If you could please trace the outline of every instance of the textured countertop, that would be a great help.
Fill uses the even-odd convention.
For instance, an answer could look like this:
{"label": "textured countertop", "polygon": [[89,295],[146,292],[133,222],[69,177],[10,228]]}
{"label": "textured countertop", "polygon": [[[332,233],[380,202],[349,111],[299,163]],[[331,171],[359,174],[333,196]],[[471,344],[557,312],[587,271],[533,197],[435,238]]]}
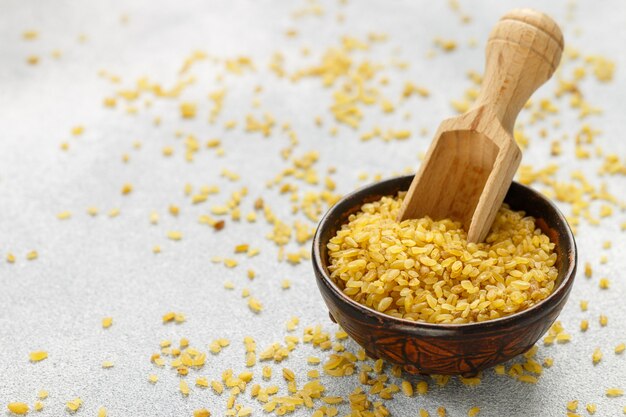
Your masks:
{"label": "textured countertop", "polygon": [[[301,214],[291,215],[290,195],[265,185],[293,163],[279,156],[291,140],[282,125],[289,123],[299,142],[293,150],[294,158],[316,150],[320,159],[314,164],[321,186],[290,178],[284,181],[320,195],[329,166],[339,194],[375,179],[416,167],[439,121],[455,113],[450,103],[474,85],[465,75],[468,70],[482,71],[484,45],[490,27],[510,8],[528,6],[542,9],[563,24],[566,43],[584,56],[602,55],[616,63],[612,82],[598,83],[589,64],[579,87],[590,104],[604,111],[581,121],[566,97],[554,102],[560,113],[523,130],[529,142],[522,162],[540,168],[557,163],[556,181],[571,182],[570,173],[579,169],[596,188],[603,184],[622,200],[626,183],[624,174],[597,176],[605,156],[596,156],[596,146],[625,160],[624,119],[626,9],[620,1],[549,1],[463,1],[457,13],[446,2],[365,0],[309,2],[223,0],[174,2],[139,0],[100,2],[0,0],[0,410],[13,400],[33,404],[40,389],[50,391],[40,416],[66,416],[65,403],[78,396],[84,402],[76,415],[94,416],[103,405],[111,416],[191,416],[193,410],[206,406],[214,416],[225,416],[227,397],[193,386],[197,375],[217,380],[225,369],[245,371],[243,336],[255,338],[257,354],[289,333],[301,337],[304,327],[318,325],[332,335],[336,330],[318,293],[308,259],[296,265],[277,261],[279,247],[265,237],[272,229],[260,214],[256,223],[227,221],[220,233],[197,221],[215,205],[227,203],[232,192],[248,187],[241,204],[242,218],[253,209],[253,202],[261,196],[280,220],[290,225],[297,219],[311,227],[315,224]],[[626,397],[608,398],[604,391],[611,386],[626,389],[626,356],[613,354],[614,347],[625,340],[626,234],[619,231],[626,214],[613,204],[613,214],[593,227],[582,217],[576,234],[581,264],[570,299],[559,319],[572,338],[570,343],[539,347],[536,359],[554,358],[535,386],[487,370],[476,388],[454,379],[443,388],[431,381],[428,395],[408,398],[401,393],[384,403],[393,416],[416,416],[421,407],[434,416],[438,406],[445,406],[449,416],[466,416],[470,407],[480,407],[480,416],[566,416],[566,402],[579,399],[578,415],[586,415],[585,404],[596,403],[598,416],[621,416]],[[349,53],[355,63],[383,64],[373,83],[397,108],[386,114],[377,106],[363,107],[364,118],[357,130],[335,122],[329,108],[334,88],[324,88],[319,78],[304,78],[293,84],[267,69],[275,52],[282,52],[287,73],[319,63],[326,49],[339,46],[344,35],[364,40],[369,32],[386,33],[389,39]],[[190,396],[182,397],[175,369],[156,367],[150,360],[162,340],[184,338],[202,352],[217,338],[231,339],[219,356],[209,353],[203,369],[189,371]],[[170,100],[144,92],[134,102],[118,97],[115,109],[103,106],[103,99],[134,88],[142,76],[167,88],[192,75],[196,81]],[[293,369],[301,387],[310,368],[305,358],[314,355],[326,361],[330,355],[301,342],[286,360],[274,366],[273,382],[287,395],[281,368]],[[360,386],[357,375],[340,379],[323,375],[327,395],[345,396]],[[575,137],[585,123],[598,132],[587,159],[574,157]],[[264,111],[276,118],[270,137],[245,130],[246,114],[262,121]],[[360,140],[361,135],[375,128],[411,131],[409,140]],[[188,182],[196,193],[202,185],[219,185],[221,191],[194,205],[183,191]],[[207,94],[226,88],[222,109],[213,125],[206,121],[213,105]],[[398,100],[406,81],[428,88],[430,96]],[[201,145],[192,162],[185,161],[185,138],[192,133]],[[241,294],[244,287],[264,305],[260,314],[253,314]],[[180,67],[194,50],[209,54],[180,76]],[[250,397],[249,388],[236,401],[263,416],[260,404]],[[233,253],[235,245],[246,243],[261,250],[255,258]],[[183,324],[162,324],[161,317],[170,310],[186,315]],[[180,102],[198,103],[195,118],[181,119]],[[436,38],[456,40],[457,49],[446,53],[433,43]],[[551,143],[564,135],[561,157],[550,157]],[[210,261],[214,257],[235,258],[239,264],[232,269]],[[536,100],[553,96],[556,83],[552,81],[537,93]],[[30,351],[48,351],[48,360],[29,363]],[[224,61],[249,56],[256,70],[237,60],[227,72]],[[301,321],[293,334],[285,331],[285,322],[294,315]],[[300,247],[292,238],[285,252],[308,251],[310,241]],[[594,367],[591,357],[597,346],[604,352],[603,360]],[[220,139],[223,152],[204,146],[212,138]],[[240,180],[230,180],[221,175],[223,168],[239,174]],[[592,263],[593,279],[584,278],[584,262]],[[37,40],[22,39],[26,30],[37,30]],[[253,369],[255,383],[261,381],[261,361]],[[569,78],[583,58],[563,69]],[[165,235],[180,230],[183,239],[174,242]],[[592,215],[597,218],[602,202],[591,202]],[[113,326],[103,330],[101,319],[113,316]],[[610,279],[610,289],[599,289],[600,277]],[[591,323],[586,334],[578,329],[583,318]],[[167,212],[170,204],[181,208],[178,217]],[[600,313],[609,317],[606,328],[598,324]],[[120,192],[126,182],[134,188],[127,196]],[[571,214],[571,204],[557,202],[566,214]],[[28,261],[25,254],[36,249],[39,258]],[[150,225],[151,212],[159,213],[159,223]],[[348,351],[357,352],[354,342],[343,341]],[[349,414],[347,403],[339,405],[339,415]],[[294,416],[311,415],[312,410],[300,408]],[[69,211],[72,218],[59,221],[57,214]],[[253,282],[246,277],[248,268],[257,271]],[[100,210],[96,217],[86,214],[89,206]],[[160,377],[155,385],[147,381],[149,373]],[[26,63],[30,55],[39,57],[36,66]],[[590,300],[586,313],[579,306],[580,300]],[[224,128],[228,120],[238,121],[233,130]],[[519,120],[528,122],[531,111],[526,109]],[[81,135],[70,133],[75,126],[85,127]],[[102,361],[114,362],[114,368],[102,369]],[[4,261],[10,252],[17,258],[13,264]],[[463,13],[472,17],[470,23],[461,24]],[[170,157],[163,156],[164,146],[174,150]],[[110,218],[109,211],[119,208],[119,216]],[[292,288],[280,288],[286,278]],[[230,280],[236,289],[223,288]],[[601,248],[610,239],[613,248]]]}

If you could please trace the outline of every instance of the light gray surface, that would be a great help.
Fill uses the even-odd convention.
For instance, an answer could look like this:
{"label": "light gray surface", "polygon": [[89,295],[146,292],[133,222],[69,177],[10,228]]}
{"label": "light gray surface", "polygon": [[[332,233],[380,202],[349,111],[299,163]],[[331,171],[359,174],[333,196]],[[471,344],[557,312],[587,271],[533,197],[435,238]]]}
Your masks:
{"label": "light gray surface", "polygon": [[[216,416],[224,415],[226,397],[193,388],[187,400],[178,393],[178,378],[171,369],[155,369],[149,359],[161,340],[186,337],[200,350],[217,337],[230,337],[231,345],[218,356],[210,356],[201,374],[216,380],[225,368],[244,371],[243,335],[255,337],[259,351],[285,336],[284,324],[291,315],[300,316],[299,336],[306,325],[320,324],[334,333],[307,261],[297,266],[276,262],[277,247],[265,238],[270,229],[263,220],[255,224],[229,222],[219,235],[197,223],[198,215],[228,198],[229,192],[247,185],[250,194],[243,204],[245,215],[257,196],[263,196],[280,218],[292,223],[287,198],[263,185],[287,165],[277,153],[289,143],[278,127],[270,140],[242,132],[255,84],[265,85],[260,107],[293,126],[301,142],[294,155],[314,148],[320,152],[319,173],[334,165],[340,193],[355,188],[360,171],[385,174],[417,165],[417,155],[430,141],[415,134],[422,126],[433,132],[439,120],[451,114],[449,99],[460,97],[469,84],[464,75],[467,69],[482,70],[484,41],[491,26],[508,8],[528,5],[543,9],[564,23],[568,2],[472,1],[461,5],[474,19],[462,27],[445,2],[385,1],[353,1],[345,7],[325,0],[326,16],[292,20],[289,13],[307,2],[267,1],[134,1],[92,2],[0,0],[0,255],[12,252],[19,258],[14,266],[0,261],[0,408],[10,401],[33,402],[39,388],[51,392],[41,416],[65,415],[64,403],[78,395],[85,402],[78,415],[95,415],[98,406],[106,406],[111,416],[184,416],[206,405]],[[580,226],[578,239],[581,262],[592,261],[595,271],[593,281],[579,275],[561,319],[574,340],[569,344],[540,348],[539,358],[554,357],[555,363],[534,387],[487,371],[480,386],[471,388],[454,381],[444,388],[433,386],[426,397],[408,399],[401,395],[386,403],[394,416],[415,416],[421,406],[434,415],[437,406],[444,405],[451,416],[465,416],[470,406],[480,406],[482,416],[563,416],[568,400],[578,399],[582,404],[596,402],[599,416],[620,416],[626,398],[607,399],[603,393],[609,385],[626,389],[626,357],[613,355],[613,346],[626,341],[624,234],[617,232],[625,214],[619,213],[598,227]],[[330,90],[323,90],[317,78],[294,85],[278,80],[265,69],[273,51],[282,50],[291,69],[313,62],[344,34],[362,36],[370,31],[389,33],[390,40],[367,54],[375,61],[389,60],[397,46],[400,58],[412,62],[407,72],[388,71],[396,95],[406,79],[429,87],[430,99],[411,99],[391,117],[368,109],[362,131],[375,124],[413,130],[411,141],[360,143],[358,134],[342,126],[337,137],[328,136]],[[625,157],[626,143],[623,139],[626,7],[619,0],[580,3],[565,30],[566,40],[585,54],[604,54],[618,62],[614,82],[605,86],[588,79],[581,84],[588,99],[606,111],[589,122],[604,132],[597,143]],[[119,88],[96,76],[101,68],[121,76],[126,87],[142,76],[170,85],[186,55],[198,48],[221,58],[247,54],[256,61],[260,71],[243,77],[227,76],[228,96],[217,126],[206,124],[207,93],[219,86],[215,81],[218,66],[203,62],[191,71],[199,79],[181,98],[201,103],[195,121],[180,121],[177,100],[158,102],[135,117],[102,108],[102,99]],[[173,136],[177,129],[195,133],[199,139],[222,138],[227,156],[220,158],[203,150],[192,164],[184,162],[181,141]],[[262,248],[261,254],[231,270],[210,262],[211,256],[231,256],[233,246],[241,242]],[[283,364],[275,365],[275,379],[282,387],[281,366],[293,369],[304,382],[307,355],[327,356],[303,344]],[[220,184],[222,192],[203,205],[191,206],[181,191],[185,184]],[[597,185],[597,160],[582,162],[572,157],[571,138],[565,148],[559,179],[575,168],[584,170]],[[531,144],[523,160],[541,167],[549,163],[549,140],[543,140],[530,128]],[[459,40],[460,50],[424,60],[436,35]],[[324,378],[329,395],[345,395],[359,385],[356,378]],[[244,286],[263,302],[265,311],[252,315],[239,293]],[[581,124],[563,104],[563,131],[572,136]],[[160,317],[169,310],[184,312],[187,323],[162,326]],[[120,217],[86,216],[89,205],[104,212],[119,206]],[[48,350],[50,358],[36,365],[28,362],[29,351]],[[623,176],[607,179],[610,191],[623,194],[626,182]],[[223,167],[239,172],[243,178],[234,184],[218,176]],[[31,27],[41,32],[39,41],[23,42],[20,34]],[[593,367],[590,356],[597,346],[603,347],[604,361]],[[182,230],[184,239],[175,243],[164,238],[168,230]],[[600,291],[597,281],[602,275],[611,278],[611,290]],[[168,204],[179,204],[183,213],[175,219],[166,212]],[[120,196],[120,186],[130,181],[136,190],[128,197]],[[167,160],[160,155],[163,145],[173,145],[177,153]],[[79,124],[87,128],[80,138],[70,138],[70,128]],[[42,56],[39,66],[28,66],[24,58],[32,53]],[[160,225],[150,225],[147,218],[153,209],[161,213]],[[225,133],[222,122],[235,118],[239,128]],[[73,212],[73,219],[61,222],[54,216],[65,209]],[[602,312],[609,316],[609,326],[600,329],[597,316]],[[112,315],[115,325],[103,331],[100,319]],[[577,330],[583,317],[592,323],[586,335]],[[297,26],[300,37],[286,40],[284,31]],[[315,128],[312,118],[319,114],[325,120],[325,129]],[[40,259],[28,263],[24,254],[36,248]],[[583,314],[577,305],[581,299],[590,299],[589,311]],[[259,273],[252,283],[244,275],[249,266]],[[58,47],[64,54],[59,61],[50,58],[49,52]],[[160,380],[154,387],[146,380],[149,373],[158,373]],[[291,290],[280,290],[280,281],[287,278],[293,282]],[[237,285],[230,293],[221,287],[228,278]],[[309,45],[312,56],[304,60],[298,50]],[[599,249],[606,238],[614,242],[610,252]],[[344,24],[335,23],[337,9],[347,16]],[[465,45],[472,35],[481,46],[471,49]],[[114,360],[114,369],[100,369],[103,360]],[[240,402],[260,409],[245,393]],[[159,128],[150,123],[156,114],[164,117]],[[62,140],[71,143],[68,153],[58,149]],[[597,258],[606,252],[610,262],[601,266]],[[164,252],[155,256],[150,248],[159,243]],[[131,149],[136,138],[143,142],[142,150]],[[122,13],[130,16],[128,25],[119,24]],[[122,153],[130,154],[131,163],[121,164]],[[401,118],[406,109],[414,115],[408,122]],[[76,40],[81,32],[89,38],[83,45]],[[537,94],[547,96],[553,84]],[[311,411],[299,410],[295,416],[309,415]]]}

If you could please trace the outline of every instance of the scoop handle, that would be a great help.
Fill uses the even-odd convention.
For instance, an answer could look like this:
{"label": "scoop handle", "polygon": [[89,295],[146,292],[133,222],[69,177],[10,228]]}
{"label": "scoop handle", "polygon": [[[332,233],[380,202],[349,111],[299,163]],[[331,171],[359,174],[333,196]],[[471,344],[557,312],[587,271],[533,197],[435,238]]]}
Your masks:
{"label": "scoop handle", "polygon": [[484,106],[490,108],[506,130],[512,132],[516,117],[534,91],[550,78],[559,64],[563,48],[563,36],[559,27],[551,18],[540,12],[530,9],[514,9],[505,14],[492,29],[486,49],[486,67],[481,88],[475,107]]}

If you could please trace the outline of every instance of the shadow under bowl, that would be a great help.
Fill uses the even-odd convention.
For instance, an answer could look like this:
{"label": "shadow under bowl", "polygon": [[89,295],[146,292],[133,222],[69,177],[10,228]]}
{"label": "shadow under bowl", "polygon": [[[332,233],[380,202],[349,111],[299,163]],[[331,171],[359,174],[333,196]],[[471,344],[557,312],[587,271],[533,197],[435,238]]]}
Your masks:
{"label": "shadow under bowl", "polygon": [[555,290],[546,299],[526,310],[494,320],[465,324],[436,324],[399,319],[382,313],[359,303],[346,296],[330,277],[327,243],[348,220],[349,216],[358,212],[363,204],[408,190],[413,175],[393,178],[364,187],[346,196],[330,209],[321,220],[314,238],[312,262],[318,286],[329,311],[331,319],[337,323],[373,358],[380,358],[401,366],[405,371],[415,374],[451,374],[474,375],[480,371],[506,361],[530,349],[554,322],[566,302],[574,280],[577,264],[577,252],[574,238],[566,219],[552,202],[534,190],[514,182],[509,189],[504,201],[514,210],[522,210],[536,219],[536,224],[556,245],[558,275]]}

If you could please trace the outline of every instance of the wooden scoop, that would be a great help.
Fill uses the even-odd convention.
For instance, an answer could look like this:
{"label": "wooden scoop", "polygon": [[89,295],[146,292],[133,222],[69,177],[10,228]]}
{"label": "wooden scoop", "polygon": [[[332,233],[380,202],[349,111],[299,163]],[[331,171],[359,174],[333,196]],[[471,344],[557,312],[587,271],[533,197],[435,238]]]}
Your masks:
{"label": "wooden scoop", "polygon": [[462,222],[471,243],[484,240],[501,205],[521,160],[521,151],[513,139],[513,127],[518,114],[533,92],[551,77],[560,61],[563,45],[563,36],[557,24],[545,14],[529,9],[518,9],[506,13],[495,26],[490,35],[486,49],[486,67],[480,93],[473,107],[464,114],[442,122],[421,166],[406,195],[399,216],[399,220],[429,216],[434,219],[451,218]]}

